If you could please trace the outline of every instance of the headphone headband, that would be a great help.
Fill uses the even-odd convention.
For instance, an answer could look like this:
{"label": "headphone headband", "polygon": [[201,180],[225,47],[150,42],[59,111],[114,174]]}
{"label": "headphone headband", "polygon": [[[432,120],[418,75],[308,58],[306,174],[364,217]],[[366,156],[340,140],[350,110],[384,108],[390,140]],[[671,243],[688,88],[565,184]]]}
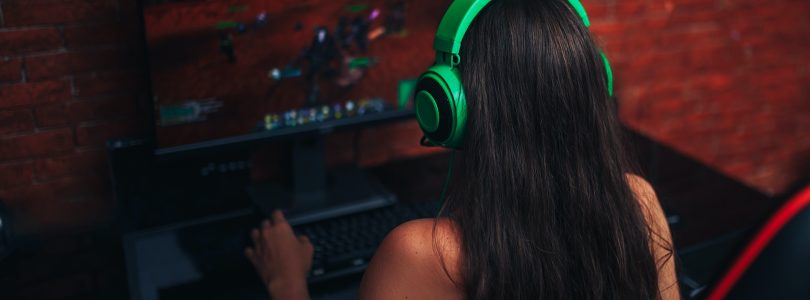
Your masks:
{"label": "headphone headband", "polygon": [[472,22],[484,7],[492,1],[490,0],[455,0],[450,6],[442,19],[437,31],[434,43],[434,49],[439,52],[458,55],[460,50],[462,40]]}
{"label": "headphone headband", "polygon": [[[441,21],[434,40],[434,49],[439,52],[458,55],[460,50],[462,40],[472,22],[484,7],[493,0],[455,0],[451,4]],[[568,0],[569,3],[580,17],[586,27],[590,26],[589,18],[584,7],[579,0]]]}
{"label": "headphone headband", "polygon": [[574,9],[580,17],[586,27],[590,27],[590,23],[589,18],[586,11],[584,7],[579,0],[568,0],[569,3]]}

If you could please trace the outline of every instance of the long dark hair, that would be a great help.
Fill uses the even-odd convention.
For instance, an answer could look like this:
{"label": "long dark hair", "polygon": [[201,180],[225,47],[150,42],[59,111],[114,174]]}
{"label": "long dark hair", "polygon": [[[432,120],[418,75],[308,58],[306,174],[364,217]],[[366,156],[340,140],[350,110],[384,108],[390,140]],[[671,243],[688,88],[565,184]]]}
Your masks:
{"label": "long dark hair", "polygon": [[563,0],[497,0],[489,4],[473,22],[462,43],[460,69],[468,103],[468,122],[464,144],[456,157],[457,171],[452,179],[443,211],[459,228],[461,237],[460,284],[470,299],[659,299],[658,274],[650,239],[652,233],[624,175],[630,171],[624,153],[617,118],[607,90],[605,72],[599,51],[588,30],[573,9]]}

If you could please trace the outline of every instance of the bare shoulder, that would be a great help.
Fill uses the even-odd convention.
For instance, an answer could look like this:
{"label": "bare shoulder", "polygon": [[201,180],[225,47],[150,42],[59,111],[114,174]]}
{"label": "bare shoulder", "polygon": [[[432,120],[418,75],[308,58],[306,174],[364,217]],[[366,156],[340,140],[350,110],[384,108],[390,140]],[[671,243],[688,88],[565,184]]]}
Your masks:
{"label": "bare shoulder", "polygon": [[648,225],[652,231],[650,236],[652,249],[659,271],[659,289],[661,293],[662,299],[680,299],[675,268],[673,253],[673,245],[670,230],[664,212],[653,188],[652,185],[643,178],[634,174],[627,174],[627,181],[639,204]]}
{"label": "bare shoulder", "polygon": [[385,257],[388,255],[394,256],[398,259],[407,259],[411,263],[418,263],[424,267],[429,267],[436,257],[433,234],[434,234],[434,225],[436,225],[435,231],[439,231],[438,224],[432,219],[419,219],[404,223],[397,227],[389,233],[381,244],[377,252],[380,257]]}
{"label": "bare shoulder", "polygon": [[661,234],[667,233],[664,235],[669,238],[669,229],[667,224],[665,215],[654,190],[650,183],[636,174],[626,174],[628,184],[638,202],[648,224],[656,233]]}
{"label": "bare shoulder", "polygon": [[653,202],[657,203],[658,201],[657,197],[653,188],[650,183],[640,176],[633,174],[626,174],[628,184],[638,200],[645,203],[649,202]]}
{"label": "bare shoulder", "polygon": [[360,291],[360,299],[367,299],[418,298],[437,299],[460,298],[460,291],[454,284],[445,270],[445,265],[450,274],[456,273],[458,256],[458,237],[455,233],[455,229],[449,220],[419,219],[402,224],[389,233],[379,247],[364,276]]}
{"label": "bare shoulder", "polygon": [[662,208],[658,198],[651,184],[640,176],[628,173],[626,175],[628,184],[640,206],[645,216],[647,223],[657,229],[667,229],[666,226],[666,219]]}

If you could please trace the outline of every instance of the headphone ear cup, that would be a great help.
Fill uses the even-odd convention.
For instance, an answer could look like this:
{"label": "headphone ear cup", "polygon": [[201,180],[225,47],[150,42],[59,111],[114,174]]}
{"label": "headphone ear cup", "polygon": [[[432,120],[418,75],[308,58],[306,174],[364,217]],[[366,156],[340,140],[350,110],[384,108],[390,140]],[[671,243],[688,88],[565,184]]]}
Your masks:
{"label": "headphone ear cup", "polygon": [[466,104],[463,88],[457,69],[444,65],[434,65],[425,72],[418,80],[414,98],[417,120],[427,139],[434,144],[450,148],[458,148],[463,137],[465,124],[467,119]]}

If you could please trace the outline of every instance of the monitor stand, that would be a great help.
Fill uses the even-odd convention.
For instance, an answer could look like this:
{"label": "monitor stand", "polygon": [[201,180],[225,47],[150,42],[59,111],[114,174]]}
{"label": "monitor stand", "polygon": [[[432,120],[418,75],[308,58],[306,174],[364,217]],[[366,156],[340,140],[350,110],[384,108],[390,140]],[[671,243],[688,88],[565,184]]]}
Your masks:
{"label": "monitor stand", "polygon": [[356,166],[342,167],[327,171],[324,146],[322,135],[295,138],[290,151],[291,184],[285,186],[277,182],[257,183],[249,187],[249,194],[262,215],[269,216],[273,210],[280,209],[284,211],[291,223],[306,223],[386,206],[396,202],[396,197],[385,189],[377,180]]}

